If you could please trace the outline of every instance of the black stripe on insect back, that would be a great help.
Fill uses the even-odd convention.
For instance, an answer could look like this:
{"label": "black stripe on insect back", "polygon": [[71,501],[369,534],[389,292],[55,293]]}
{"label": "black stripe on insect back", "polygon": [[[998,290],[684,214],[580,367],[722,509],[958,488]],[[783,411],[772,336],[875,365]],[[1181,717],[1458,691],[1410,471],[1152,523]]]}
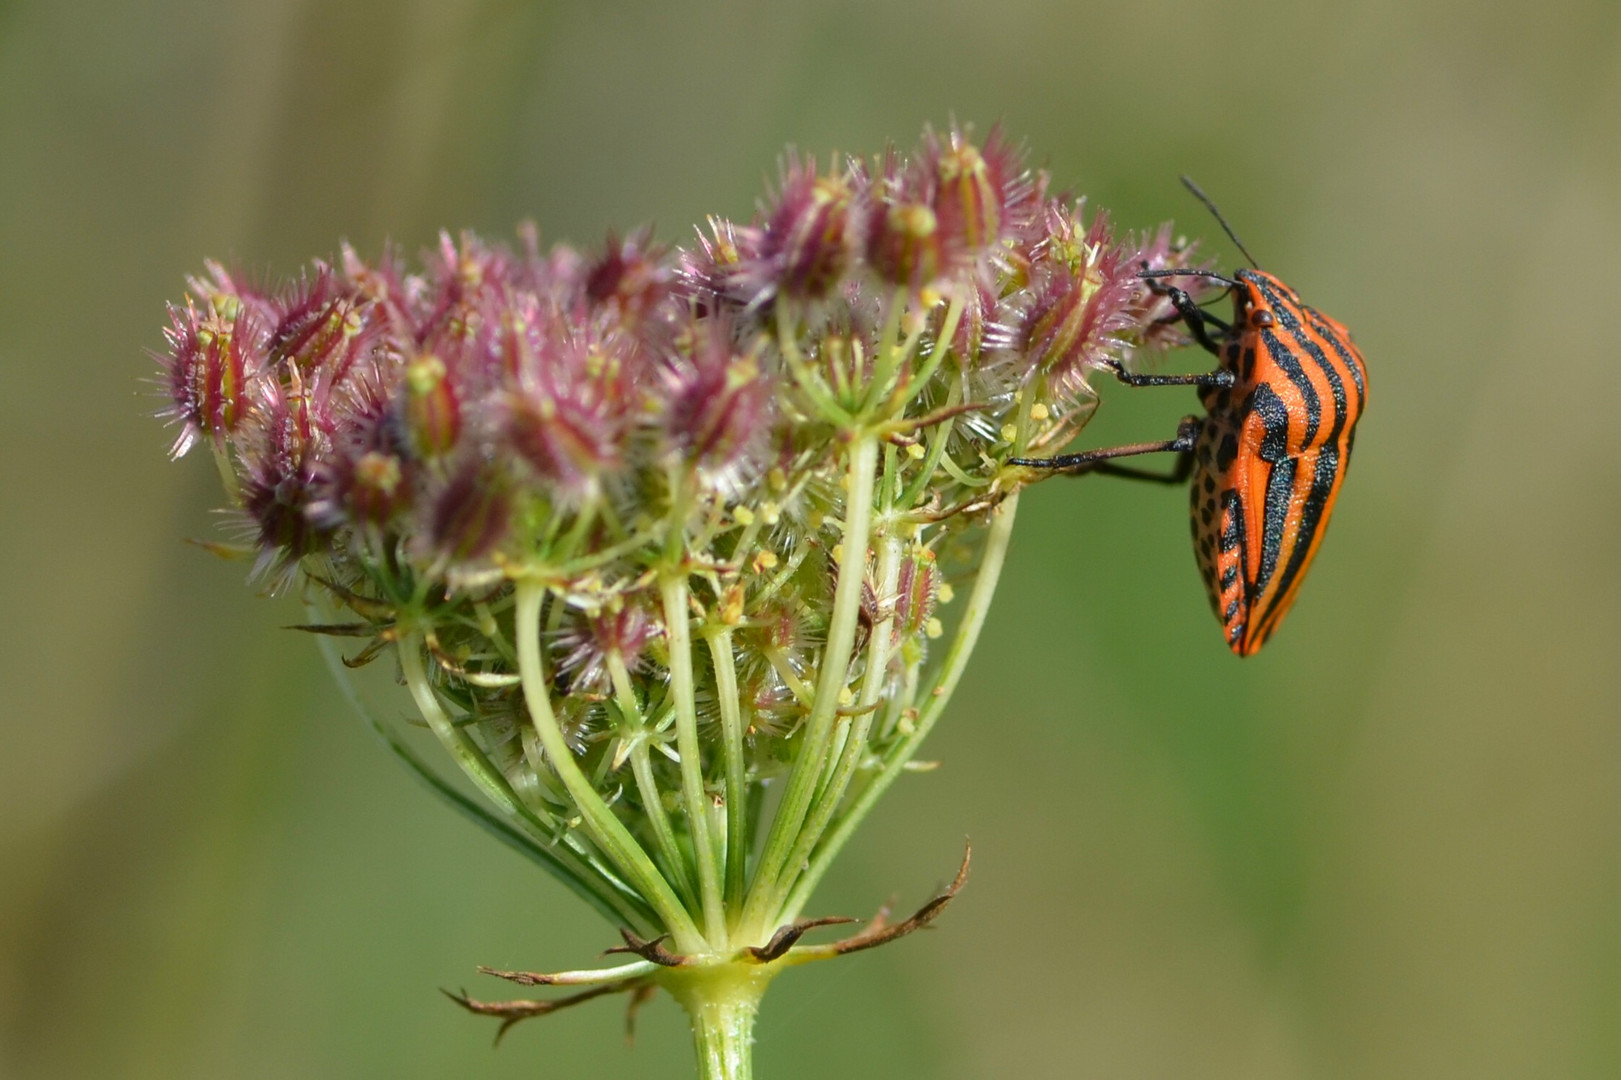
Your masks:
{"label": "black stripe on insect back", "polygon": [[1271,466],[1265,496],[1262,519],[1261,559],[1253,594],[1258,595],[1266,588],[1276,568],[1287,527],[1287,521],[1295,483],[1297,458],[1287,458]]}
{"label": "black stripe on insect back", "polygon": [[1303,505],[1296,537],[1287,562],[1279,579],[1272,606],[1262,617],[1262,626],[1272,621],[1273,611],[1278,611],[1286,596],[1309,556],[1316,534],[1322,525],[1326,505],[1340,474],[1339,452],[1335,445],[1329,443],[1318,451],[1311,488]]}
{"label": "black stripe on insect back", "polygon": [[1263,435],[1259,450],[1259,456],[1268,463],[1275,463],[1287,459],[1289,455],[1288,432],[1289,413],[1285,404],[1269,384],[1259,383],[1249,397],[1246,411],[1259,417],[1263,425]]}
{"label": "black stripe on insect back", "polygon": [[[1278,323],[1315,363],[1328,380],[1335,405],[1335,423],[1328,440],[1337,440],[1347,417],[1347,401],[1343,382],[1335,365],[1331,363],[1318,345],[1307,334],[1295,312],[1296,306],[1283,297],[1267,282],[1261,281],[1256,283],[1271,306]],[[1311,424],[1307,433],[1306,444],[1313,443],[1317,425]],[[1334,342],[1334,336],[1314,326],[1313,330]],[[1268,347],[1273,348],[1273,342],[1268,340]]]}
{"label": "black stripe on insect back", "polygon": [[1295,473],[1295,462],[1289,452],[1288,434],[1289,412],[1284,402],[1267,383],[1257,385],[1249,400],[1250,411],[1264,424],[1259,456],[1269,467],[1262,517],[1261,562],[1253,588],[1256,595],[1264,588],[1275,569],[1286,526]]}
{"label": "black stripe on insect back", "polygon": [[1237,492],[1229,491],[1223,494],[1222,507],[1226,520],[1220,540],[1221,552],[1227,553],[1237,549],[1242,551],[1244,543],[1244,508],[1242,499]]}
{"label": "black stripe on insect back", "polygon": [[1295,354],[1274,331],[1268,329],[1261,331],[1262,340],[1270,358],[1285,374],[1293,386],[1299,391],[1306,408],[1306,421],[1303,444],[1308,445],[1315,440],[1321,418],[1321,403],[1318,395]]}
{"label": "black stripe on insect back", "polygon": [[1291,314],[1279,320],[1288,330],[1297,343],[1312,359],[1328,380],[1335,407],[1335,420],[1327,441],[1337,441],[1347,419],[1348,404],[1343,381],[1335,364],[1331,362],[1316,341],[1309,337],[1298,321]]}
{"label": "black stripe on insect back", "polygon": [[1312,329],[1321,337],[1328,341],[1345,368],[1349,373],[1356,390],[1358,411],[1362,408],[1366,398],[1366,391],[1360,365],[1347,347],[1341,336],[1324,322],[1319,312],[1308,306],[1302,306],[1302,310],[1306,316]]}

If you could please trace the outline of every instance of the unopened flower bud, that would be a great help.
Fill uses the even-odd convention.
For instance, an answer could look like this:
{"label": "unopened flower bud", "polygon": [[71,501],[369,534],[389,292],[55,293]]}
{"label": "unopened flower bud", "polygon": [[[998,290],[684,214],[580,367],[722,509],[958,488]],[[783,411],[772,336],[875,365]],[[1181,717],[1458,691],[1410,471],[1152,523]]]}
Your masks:
{"label": "unopened flower bud", "polygon": [[635,324],[658,305],[668,293],[673,276],[661,249],[652,244],[650,230],[642,229],[631,233],[622,240],[610,231],[603,254],[585,274],[585,298],[594,305],[611,308],[621,317]]}
{"label": "unopened flower bud", "polygon": [[433,458],[446,454],[455,446],[462,427],[461,404],[444,363],[435,355],[425,353],[408,362],[404,371],[403,419],[415,450],[422,458]]}
{"label": "unopened flower bud", "polygon": [[779,193],[761,228],[753,254],[739,257],[732,275],[732,293],[745,303],[756,307],[779,295],[795,299],[820,299],[828,295],[841,280],[851,264],[857,229],[854,213],[854,196],[847,177],[818,175],[814,162],[790,158],[784,169]]}
{"label": "unopened flower bud", "polygon": [[171,305],[169,310],[171,325],[165,332],[170,351],[164,360],[171,404],[159,414],[179,423],[181,429],[170,450],[172,457],[183,456],[203,435],[221,440],[236,432],[247,412],[249,379],[259,370],[263,359],[252,317],[236,297],[223,295],[212,298],[201,311],[189,301],[184,309]]}
{"label": "unopened flower bud", "polygon": [[897,586],[895,627],[897,638],[910,636],[923,631],[933,616],[940,585],[940,575],[935,555],[931,550],[919,547],[911,550],[902,558]]}
{"label": "unopened flower bud", "polygon": [[734,353],[729,326],[725,319],[711,319],[691,331],[689,350],[672,358],[666,376],[668,395],[663,425],[670,447],[711,485],[730,485],[749,469],[753,451],[760,445],[772,414],[772,385],[754,353]]}
{"label": "unopened flower bud", "polygon": [[347,501],[356,519],[380,523],[389,519],[400,509],[404,495],[402,463],[396,455],[375,451],[367,451],[355,461],[352,471]]}
{"label": "unopened flower bud", "polygon": [[608,694],[613,692],[610,658],[623,665],[627,672],[640,672],[646,665],[646,650],[660,632],[660,627],[643,605],[615,599],[595,613],[575,617],[560,639],[563,656],[558,666],[570,677],[574,688]]}
{"label": "unopened flower bud", "polygon": [[938,219],[933,208],[923,203],[905,202],[891,205],[879,212],[873,225],[867,253],[869,262],[882,279],[893,284],[920,290],[934,283],[942,268],[942,255]]}
{"label": "unopened flower bud", "polygon": [[512,500],[509,491],[510,484],[499,470],[472,459],[458,469],[432,502],[427,517],[427,540],[430,553],[454,566],[483,559],[505,538],[511,523]]}

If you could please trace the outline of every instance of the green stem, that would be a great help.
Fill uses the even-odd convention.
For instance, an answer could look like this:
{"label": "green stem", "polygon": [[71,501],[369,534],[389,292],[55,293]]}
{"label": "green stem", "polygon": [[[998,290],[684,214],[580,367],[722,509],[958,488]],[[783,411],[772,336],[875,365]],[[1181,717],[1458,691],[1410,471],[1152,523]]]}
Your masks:
{"label": "green stem", "polygon": [[706,643],[711,655],[721,718],[723,761],[725,784],[726,838],[725,898],[728,909],[734,909],[742,902],[748,849],[747,780],[744,740],[745,732],[730,628],[716,628],[706,633]]}
{"label": "green stem", "polygon": [[[772,908],[780,908],[815,847],[835,815],[867,750],[868,736],[875,719],[881,693],[888,684],[888,670],[893,647],[896,604],[903,551],[903,542],[890,531],[879,542],[875,571],[882,614],[869,633],[867,662],[855,708],[858,712],[848,726],[848,735],[830,767],[827,781],[817,797],[774,890]],[[885,483],[884,498],[892,489]]]}
{"label": "green stem", "polygon": [[872,512],[872,499],[877,460],[877,440],[865,434],[858,438],[850,453],[841,558],[827,640],[822,655],[812,708],[795,762],[754,877],[741,926],[747,934],[764,932],[776,913],[767,909],[821,777],[856,636]]}
{"label": "green stem", "polygon": [[620,653],[614,649],[607,655],[607,664],[618,707],[633,731],[633,741],[629,753],[634,779],[661,855],[666,865],[674,876],[674,884],[688,908],[695,907],[696,891],[668,815],[663,804],[652,769],[646,720],[637,701],[627,668]]}
{"label": "green stem", "polygon": [[715,849],[711,833],[697,724],[687,580],[682,571],[673,571],[662,577],[661,586],[670,662],[671,687],[676,709],[676,726],[683,799],[696,863],[706,934],[711,944],[720,949],[727,945],[727,928]]}
{"label": "green stem", "polygon": [[702,969],[668,969],[653,976],[682,1004],[692,1024],[700,1080],[752,1080],[753,1029],[761,996],[779,967],[735,962]]}
{"label": "green stem", "polygon": [[539,647],[540,611],[546,588],[542,583],[523,581],[517,584],[515,617],[519,671],[530,716],[554,772],[559,776],[581,814],[586,831],[620,873],[635,887],[664,922],[682,952],[702,952],[705,941],[675,893],[645,851],[613,813],[578,766],[552,709]]}
{"label": "green stem", "polygon": [[643,806],[648,816],[660,854],[674,879],[673,883],[685,904],[695,908],[697,900],[696,894],[685,859],[675,835],[669,816],[665,809],[653,774],[649,748],[646,740],[641,738],[631,750],[630,757],[633,774]]}
{"label": "green stem", "polygon": [[896,388],[898,393],[912,386],[923,387],[934,374],[952,345],[961,316],[965,308],[965,301],[963,295],[957,295],[950,301],[940,334],[929,354],[911,380],[905,380]]}
{"label": "green stem", "polygon": [[796,919],[829,866],[856,828],[916,753],[944,710],[977,643],[1003,568],[1017,509],[1018,493],[1013,493],[996,510],[983,551],[975,583],[955,637],[931,688],[922,693],[925,704],[911,733],[888,756],[879,774],[860,794],[820,846],[780,913],[782,921]]}
{"label": "green stem", "polygon": [[489,800],[512,816],[539,821],[518,797],[500,771],[489,759],[464,728],[455,724],[445,710],[429,681],[423,659],[425,645],[422,634],[411,634],[397,650],[404,679],[421,716],[455,762]]}
{"label": "green stem", "polygon": [[240,482],[231,457],[229,448],[223,437],[215,436],[210,441],[212,456],[231,506],[236,507],[241,505],[241,493]]}
{"label": "green stem", "polygon": [[[930,432],[928,450],[915,477],[896,502],[899,507],[909,510],[915,506],[933,479],[947,450],[954,425],[954,418],[948,417]],[[953,382],[945,403],[948,408],[960,403],[960,386]]]}
{"label": "green stem", "polygon": [[787,305],[779,303],[777,307],[778,345],[790,374],[795,382],[810,399],[823,420],[844,427],[852,422],[851,414],[835,401],[820,378],[810,369],[798,347],[796,333]]}
{"label": "green stem", "polygon": [[[875,360],[873,376],[863,395],[862,406],[864,410],[870,410],[876,402],[882,401],[889,391],[889,384],[905,357],[897,343],[901,318],[907,305],[908,291],[903,285],[894,291],[885,320],[879,335],[880,349]],[[916,333],[906,338],[906,353],[916,341]]]}

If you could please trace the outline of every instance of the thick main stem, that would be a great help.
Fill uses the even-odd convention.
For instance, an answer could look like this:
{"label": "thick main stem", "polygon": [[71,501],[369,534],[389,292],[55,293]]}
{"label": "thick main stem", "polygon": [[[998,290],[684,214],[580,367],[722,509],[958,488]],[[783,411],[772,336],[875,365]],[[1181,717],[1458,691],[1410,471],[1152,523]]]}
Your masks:
{"label": "thick main stem", "polygon": [[752,1080],[753,1030],[761,996],[775,971],[775,967],[733,962],[689,972],[672,973],[673,977],[660,980],[687,1012],[692,1026],[700,1080]]}

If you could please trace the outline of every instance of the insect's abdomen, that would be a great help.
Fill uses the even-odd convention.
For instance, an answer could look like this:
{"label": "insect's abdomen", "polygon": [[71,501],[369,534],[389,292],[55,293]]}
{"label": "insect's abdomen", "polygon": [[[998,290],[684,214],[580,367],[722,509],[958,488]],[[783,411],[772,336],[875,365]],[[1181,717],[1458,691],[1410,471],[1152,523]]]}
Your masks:
{"label": "insect's abdomen", "polygon": [[1245,568],[1246,524],[1237,482],[1240,430],[1232,415],[1216,412],[1205,421],[1195,446],[1195,466],[1191,485],[1190,507],[1196,557],[1213,608],[1224,629],[1225,640],[1242,655],[1239,644],[1243,641],[1249,613]]}

